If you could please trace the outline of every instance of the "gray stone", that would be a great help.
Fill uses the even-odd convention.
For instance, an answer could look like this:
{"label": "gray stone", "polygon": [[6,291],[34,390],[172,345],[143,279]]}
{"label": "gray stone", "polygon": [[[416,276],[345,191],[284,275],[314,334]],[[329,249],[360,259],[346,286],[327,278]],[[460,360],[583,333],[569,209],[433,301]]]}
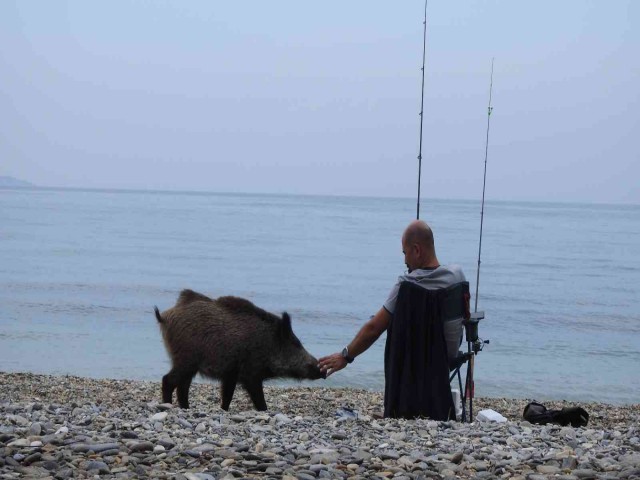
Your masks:
{"label": "gray stone", "polygon": [[576,469],[571,472],[571,474],[581,479],[587,479],[596,478],[596,472],[590,469]]}
{"label": "gray stone", "polygon": [[168,417],[168,413],[166,411],[162,411],[153,415],[151,418],[152,421],[162,422]]}
{"label": "gray stone", "polygon": [[159,439],[157,442],[157,444],[163,446],[166,450],[170,450],[174,448],[175,447],[175,443],[173,441],[166,439]]}
{"label": "gray stone", "polygon": [[22,463],[26,466],[30,465],[35,462],[39,461],[42,457],[42,455],[39,451],[30,455],[25,458],[24,459]]}
{"label": "gray stone", "polygon": [[69,468],[65,468],[60,470],[55,473],[55,479],[60,480],[66,480],[72,477],[73,475],[73,470]]}
{"label": "gray stone", "polygon": [[315,480],[315,475],[308,474],[303,472],[297,472],[296,474],[296,478],[299,480]]}
{"label": "gray stone", "polygon": [[280,425],[284,424],[288,424],[292,422],[292,420],[287,416],[283,414],[279,413],[280,414],[276,414],[273,418],[275,423]]}
{"label": "gray stone", "polygon": [[22,439],[13,440],[7,444],[10,447],[25,447],[29,446],[30,442],[28,439],[20,438]]}
{"label": "gray stone", "polygon": [[556,474],[560,472],[560,468],[556,466],[552,465],[539,465],[535,468],[539,473],[547,475],[551,475]]}
{"label": "gray stone", "polygon": [[43,462],[42,467],[50,471],[56,471],[59,469],[59,465],[56,461],[50,460]]}
{"label": "gray stone", "polygon": [[398,452],[396,451],[391,450],[387,450],[380,453],[379,457],[383,460],[387,460],[389,459],[394,460],[398,460],[400,456]]}
{"label": "gray stone", "polygon": [[118,451],[120,447],[120,444],[116,443],[100,443],[102,444],[98,444],[88,445],[90,450],[96,452],[94,453],[99,453],[111,450],[115,450]]}
{"label": "gray stone", "polygon": [[[492,472],[486,471],[476,472],[475,478],[480,479],[495,479],[496,477]],[[547,480],[547,477],[542,477],[545,479],[543,480]]]}
{"label": "gray stone", "polygon": [[455,452],[452,456],[450,461],[455,464],[460,464],[463,459],[463,455],[464,456],[462,451]]}
{"label": "gray stone", "polygon": [[100,451],[100,456],[105,457],[118,455],[120,451],[119,448],[115,448],[113,449],[105,450],[101,452]]}
{"label": "gray stone", "polygon": [[154,445],[150,442],[146,441],[142,441],[134,444],[130,446],[130,450],[132,453],[137,452],[143,452],[152,451],[154,447]]}
{"label": "gray stone", "polygon": [[191,449],[191,450],[196,451],[202,454],[212,452],[216,450],[216,448],[214,445],[205,443],[197,446]]}
{"label": "gray stone", "polygon": [[620,455],[618,459],[621,465],[625,466],[636,467],[640,467],[640,453],[629,453],[631,454]]}
{"label": "gray stone", "polygon": [[188,472],[183,474],[184,478],[188,480],[215,480],[215,477],[211,475],[204,473],[194,473]]}
{"label": "gray stone", "polygon": [[109,468],[105,462],[99,461],[90,461],[86,464],[85,468],[87,471],[94,470],[98,470],[98,472],[102,474],[106,474],[110,473],[110,472]]}
{"label": "gray stone", "polygon": [[6,419],[10,422],[20,426],[26,426],[29,422],[26,418],[20,415],[7,415]]}
{"label": "gray stone", "polygon": [[36,422],[32,423],[29,429],[29,435],[34,436],[40,436],[42,432],[42,427],[40,423]]}

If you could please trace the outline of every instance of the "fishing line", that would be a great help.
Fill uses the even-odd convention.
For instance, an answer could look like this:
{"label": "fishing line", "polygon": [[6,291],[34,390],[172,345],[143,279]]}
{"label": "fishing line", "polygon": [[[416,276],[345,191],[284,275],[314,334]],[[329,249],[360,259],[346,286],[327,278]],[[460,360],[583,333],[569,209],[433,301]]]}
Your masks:
{"label": "fishing line", "polygon": [[485,198],[487,165],[489,133],[490,129],[490,120],[493,107],[491,106],[492,98],[492,86],[494,63],[494,58],[492,58],[490,87],[489,96],[486,136],[484,170],[483,186],[482,195],[481,212],[480,227],[479,244],[477,266],[476,288],[475,295],[475,304],[474,311],[477,313],[479,284],[481,260],[481,253],[483,229],[483,222]]}

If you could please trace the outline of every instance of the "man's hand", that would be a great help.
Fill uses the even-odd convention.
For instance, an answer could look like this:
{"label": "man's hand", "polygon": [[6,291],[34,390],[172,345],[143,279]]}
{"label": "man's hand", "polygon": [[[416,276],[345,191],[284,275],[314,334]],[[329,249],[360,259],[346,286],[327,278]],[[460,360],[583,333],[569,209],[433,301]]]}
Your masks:
{"label": "man's hand", "polygon": [[[353,359],[368,349],[388,327],[391,320],[391,315],[385,308],[381,308],[360,330],[352,341],[347,346],[349,354]],[[327,377],[336,372],[344,368],[348,363],[341,353],[336,353],[319,359],[318,366]]]}
{"label": "man's hand", "polygon": [[339,352],[328,356],[320,358],[318,365],[322,373],[323,373],[328,377],[332,374],[344,368],[347,364],[347,360]]}

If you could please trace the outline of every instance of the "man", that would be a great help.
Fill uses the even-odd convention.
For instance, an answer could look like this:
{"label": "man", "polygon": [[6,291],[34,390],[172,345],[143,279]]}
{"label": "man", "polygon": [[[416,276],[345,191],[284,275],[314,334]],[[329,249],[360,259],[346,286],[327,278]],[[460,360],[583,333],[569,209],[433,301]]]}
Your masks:
{"label": "man", "polygon": [[[433,235],[430,227],[423,221],[415,220],[405,230],[402,237],[402,249],[408,269],[408,273],[400,277],[383,306],[360,330],[352,341],[340,352],[319,359],[319,368],[328,376],[344,368],[358,356],[370,347],[388,327],[393,317],[400,284],[404,281],[409,281],[417,284],[427,289],[435,289],[444,288],[465,281],[465,277],[460,267],[456,265],[444,266],[439,263],[435,251]],[[445,337],[450,358],[456,357],[462,336],[462,318],[445,322]]]}

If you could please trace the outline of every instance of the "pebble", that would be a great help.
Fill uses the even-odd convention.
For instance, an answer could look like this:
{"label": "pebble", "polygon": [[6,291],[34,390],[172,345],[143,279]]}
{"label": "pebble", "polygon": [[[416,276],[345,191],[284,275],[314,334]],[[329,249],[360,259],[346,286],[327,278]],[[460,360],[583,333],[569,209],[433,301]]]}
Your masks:
{"label": "pebble", "polygon": [[161,412],[154,414],[151,418],[152,421],[157,421],[161,422],[165,420],[168,416],[168,414],[166,411],[162,411],[164,412]]}
{"label": "pebble", "polygon": [[[220,409],[217,385],[193,383],[189,410],[158,402],[161,392],[160,383],[45,376],[25,373],[0,373],[3,396],[0,400],[0,479],[51,477],[60,480],[75,478],[154,478],[188,480],[237,479],[247,477],[266,477],[292,479],[371,479],[416,480],[435,478],[541,480],[547,478],[567,480],[632,478],[640,474],[640,405],[616,406],[601,404],[570,404],[563,402],[545,402],[547,408],[580,405],[591,414],[588,428],[553,425],[540,426],[523,421],[521,415],[527,400],[475,398],[475,409],[493,409],[509,419],[503,424],[438,422],[426,419],[398,420],[379,418],[383,394],[364,390],[315,388],[265,388],[268,412],[256,412],[247,396],[238,390],[228,413]],[[348,418],[338,414],[345,411],[356,412]]]}
{"label": "pebble", "polygon": [[109,468],[105,462],[99,461],[89,461],[85,466],[85,470],[89,471],[94,470],[98,470],[98,473],[110,473],[110,472]]}
{"label": "pebble", "polygon": [[29,435],[34,436],[40,436],[42,432],[42,427],[40,423],[36,422],[32,423],[29,429]]}
{"label": "pebble", "polygon": [[143,442],[138,442],[133,444],[129,447],[130,451],[134,453],[137,452],[144,452],[151,451],[155,448],[154,447],[153,443],[146,441],[141,441]]}

